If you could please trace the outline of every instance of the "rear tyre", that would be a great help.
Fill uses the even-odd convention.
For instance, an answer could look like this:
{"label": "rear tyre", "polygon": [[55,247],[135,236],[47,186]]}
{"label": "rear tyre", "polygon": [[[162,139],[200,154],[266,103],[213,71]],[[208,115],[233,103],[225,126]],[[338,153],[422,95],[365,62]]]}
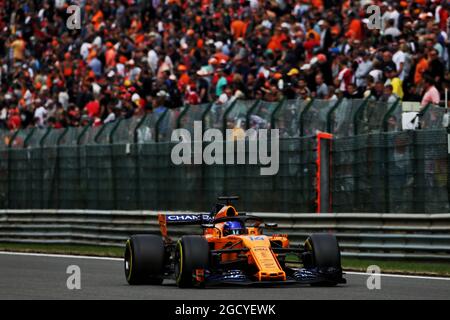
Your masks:
{"label": "rear tyre", "polygon": [[209,246],[207,240],[201,236],[183,236],[177,243],[175,254],[175,276],[178,287],[183,288],[188,288],[193,286],[195,282],[194,277],[196,270],[200,269],[207,270],[209,263]]}
{"label": "rear tyre", "polygon": [[124,265],[126,280],[131,285],[141,285],[145,284],[156,285],[161,285],[163,281],[164,270],[165,250],[163,239],[159,236],[151,235],[134,235],[127,241],[124,256]]}
{"label": "rear tyre", "polygon": [[320,234],[313,234],[305,241],[305,248],[309,255],[309,260],[305,267],[314,268],[318,270],[319,274],[328,279],[311,285],[315,286],[334,286],[338,284],[338,281],[342,279],[341,255],[339,246],[336,237],[331,234],[324,233]]}

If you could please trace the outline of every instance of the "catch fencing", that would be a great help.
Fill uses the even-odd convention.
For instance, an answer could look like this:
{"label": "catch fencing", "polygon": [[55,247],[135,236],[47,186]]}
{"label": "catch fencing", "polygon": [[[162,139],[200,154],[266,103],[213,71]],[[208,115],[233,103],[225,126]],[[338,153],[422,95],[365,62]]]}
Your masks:
{"label": "catch fencing", "polygon": [[[449,168],[446,131],[442,127],[442,119],[446,109],[430,105],[423,110],[420,118],[422,130],[401,131],[401,107],[399,102],[381,103],[370,97],[364,100],[285,100],[277,102],[232,100],[223,105],[208,104],[170,109],[118,120],[103,126],[72,127],[61,129],[45,129],[33,128],[12,132],[0,131],[0,208],[17,209],[79,209],[112,210],[205,210],[218,195],[236,194],[241,196],[243,209],[250,211],[293,212],[315,212],[317,204],[316,158],[317,142],[314,136],[319,130],[334,134],[331,149],[331,172],[330,181],[333,212],[430,213],[449,213]],[[170,142],[172,131],[177,128],[184,128],[193,133],[195,121],[201,121],[204,129],[280,129],[280,166],[278,174],[271,176],[260,176],[261,165],[174,165],[171,160],[171,152],[175,143]],[[247,146],[246,160],[251,155]]]}

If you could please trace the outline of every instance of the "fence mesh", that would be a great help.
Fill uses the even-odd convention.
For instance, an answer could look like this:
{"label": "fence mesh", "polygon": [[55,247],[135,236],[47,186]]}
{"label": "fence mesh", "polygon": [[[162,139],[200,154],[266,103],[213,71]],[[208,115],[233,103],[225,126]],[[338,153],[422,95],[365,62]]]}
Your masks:
{"label": "fence mesh", "polygon": [[333,174],[332,178],[333,188],[333,209],[337,212],[383,212],[406,213],[428,213],[449,212],[447,136],[445,130],[437,131],[411,131],[375,134],[344,138],[335,140],[333,147]]}
{"label": "fence mesh", "polygon": [[0,129],[0,148],[6,148],[8,147],[12,137],[13,137],[14,133],[14,131],[10,131],[5,129]]}
{"label": "fence mesh", "polygon": [[281,102],[276,102],[260,101],[253,111],[249,118],[250,122],[250,128],[257,129],[255,130],[262,129],[271,129],[272,116],[274,112]]}
{"label": "fence mesh", "polygon": [[[242,209],[252,211],[297,212],[314,212],[315,206],[316,140],[312,137],[318,130],[325,131],[330,127],[336,138],[332,141],[331,176],[333,212],[379,212],[430,213],[449,212],[449,168],[446,131],[442,129],[442,119],[445,109],[430,105],[421,118],[422,128],[429,130],[400,131],[401,106],[368,100],[344,100],[338,105],[333,101],[318,101],[292,100],[282,102],[246,101],[237,100],[223,105],[203,105],[190,107],[181,119],[184,108],[171,109],[128,119],[120,119],[103,127],[93,126],[52,130],[33,128],[16,131],[0,130],[0,208],[23,209],[43,208],[92,209],[124,209],[207,210],[216,196],[227,194],[242,195]],[[280,136],[279,172],[273,176],[260,176],[261,165],[174,165],[171,160],[171,152],[175,144],[170,142],[172,131],[179,126],[191,130],[193,122],[204,118],[205,128],[245,128],[250,108],[258,119],[255,128],[279,128]],[[251,155],[246,141],[246,160]],[[364,134],[352,136],[355,130]],[[226,123],[223,115],[229,110]]]}
{"label": "fence mesh", "polygon": [[426,108],[423,114],[420,118],[420,127],[423,129],[428,129],[426,130],[435,129],[439,129],[443,128],[443,124],[442,123],[443,117],[446,112],[446,109],[442,107],[434,105],[430,105],[430,106]]}
{"label": "fence mesh", "polygon": [[354,125],[354,118],[356,113],[363,105],[366,101],[359,99],[344,99],[337,105],[335,109],[330,111],[330,115],[329,122],[330,131],[336,138],[350,136],[354,135],[355,130]]}
{"label": "fence mesh", "polygon": [[112,139],[111,143],[118,144],[124,144],[136,141],[135,140],[135,132],[138,126],[144,119],[145,115],[138,115],[130,118],[124,119],[115,120],[119,122],[117,122],[111,137]]}
{"label": "fence mesh", "polygon": [[180,127],[186,129],[193,135],[194,129],[194,122],[203,122],[203,117],[209,110],[211,106],[211,104],[199,104],[201,105],[196,105],[188,106],[186,111],[180,120]]}
{"label": "fence mesh", "polygon": [[399,101],[388,103],[369,98],[362,107],[356,118],[356,133],[359,134],[375,133],[385,131],[391,132],[396,131],[401,131],[402,127],[402,109],[401,104]]}
{"label": "fence mesh", "polygon": [[[313,212],[315,208],[316,141],[312,138],[292,138],[280,140],[279,172],[273,176],[260,176],[261,165],[174,165],[170,159],[174,143],[110,144],[30,148],[22,149],[15,148],[1,149],[0,170],[0,202],[4,208],[20,209],[33,208],[134,209],[206,210],[216,196],[226,194],[237,194],[243,197],[242,205],[245,210],[261,211]],[[332,200],[334,212],[402,212],[406,213],[423,212],[449,212],[447,136],[444,130],[412,131],[373,134],[335,139],[332,146]],[[248,144],[246,150],[246,159],[250,158]]]}
{"label": "fence mesh", "polygon": [[251,108],[260,102],[259,101],[247,100],[238,100],[231,108],[227,115],[226,120],[226,129],[245,129],[247,125],[247,115]]}
{"label": "fence mesh", "polygon": [[171,136],[173,129],[177,129],[178,123],[178,119],[184,110],[185,106],[179,108],[167,110],[164,114],[157,114],[153,120],[155,121],[155,128],[157,125],[158,133],[158,142],[167,142],[171,140]]}
{"label": "fence mesh", "polygon": [[300,119],[301,123],[302,131],[302,136],[310,136],[314,135],[319,131],[326,132],[328,129],[328,115],[331,110],[335,105],[338,101],[320,100],[314,100],[314,102],[310,105],[309,109],[304,112]]}
{"label": "fence mesh", "polygon": [[[130,210],[135,209],[196,210],[208,210],[217,196],[228,194],[237,194],[242,196],[241,207],[251,211],[280,210],[288,212],[311,212],[315,210],[315,181],[315,139],[311,138],[282,139],[280,147],[279,172],[276,176],[260,176],[261,165],[174,165],[170,159],[174,143],[115,144],[107,145],[103,144],[2,150],[7,153],[0,163],[0,203],[14,209],[37,208],[61,208],[70,209],[81,208],[111,210],[116,209]],[[246,141],[246,159],[250,158],[250,147]]]}
{"label": "fence mesh", "polygon": [[223,130],[224,128],[224,117],[225,111],[234,106],[234,104],[238,102],[237,101],[234,97],[224,104],[214,103],[211,107],[210,111],[205,115],[205,128],[209,128]]}
{"label": "fence mesh", "polygon": [[310,101],[297,99],[295,100],[288,100],[284,101],[282,105],[278,111],[274,115],[275,128],[280,130],[280,137],[285,138],[292,138],[300,136],[300,116],[305,107],[307,106]]}

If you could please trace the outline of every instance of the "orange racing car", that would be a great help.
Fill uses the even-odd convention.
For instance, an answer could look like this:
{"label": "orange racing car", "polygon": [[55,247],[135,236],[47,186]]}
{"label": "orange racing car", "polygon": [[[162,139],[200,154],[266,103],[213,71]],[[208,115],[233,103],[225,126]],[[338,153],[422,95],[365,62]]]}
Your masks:
{"label": "orange racing car", "polygon": [[[343,276],[339,246],[335,236],[331,234],[313,234],[305,242],[303,246],[291,246],[286,234],[265,235],[264,230],[277,228],[276,224],[264,223],[261,218],[237,212],[231,202],[239,197],[219,197],[219,201],[226,201],[226,203],[218,203],[210,214],[191,214],[159,215],[158,220],[162,236],[150,235],[133,235],[126,243],[124,258],[125,275],[128,283],[132,285],[146,284],[161,285],[164,279],[174,279],[180,288],[225,284],[264,285],[277,284],[293,284],[298,283],[325,286],[333,286],[346,282]],[[169,237],[167,227],[172,224],[199,225],[203,228],[203,235],[194,235],[182,236],[180,240],[174,241]]]}

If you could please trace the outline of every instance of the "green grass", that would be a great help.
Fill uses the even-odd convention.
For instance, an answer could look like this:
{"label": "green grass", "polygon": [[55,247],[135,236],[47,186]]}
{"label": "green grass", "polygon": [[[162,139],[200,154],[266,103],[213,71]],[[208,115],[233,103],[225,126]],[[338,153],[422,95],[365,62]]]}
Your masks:
{"label": "green grass", "polygon": [[[357,258],[342,258],[342,265],[344,270],[347,271],[366,272],[368,267],[374,265],[378,266],[382,273],[390,273],[412,275],[441,276],[445,276],[450,277],[450,263],[442,262],[411,261],[387,260],[355,259]],[[294,255],[289,255],[287,258],[288,262],[294,266],[300,262],[299,258]]]}
{"label": "green grass", "polygon": [[342,261],[343,268],[348,271],[355,271],[366,272],[368,266],[375,265],[379,266],[382,273],[396,273],[418,275],[445,276],[450,276],[450,263],[442,262],[411,261],[380,260],[357,259],[349,258],[343,258]]}
{"label": "green grass", "polygon": [[[439,276],[450,276],[450,263],[441,262],[407,261],[379,260],[358,259],[348,258],[342,258],[342,264],[345,271],[353,271],[366,272],[368,266],[373,265],[378,265],[383,273],[394,273],[420,275]],[[104,257],[114,257],[119,258],[123,257],[123,248],[115,247],[106,247],[83,245],[52,245],[34,244],[0,243],[0,251],[28,252],[39,253],[64,254],[73,255],[99,256]],[[296,261],[296,256],[291,256],[287,259],[291,261]]]}
{"label": "green grass", "polygon": [[95,256],[108,257],[123,257],[124,249],[119,247],[115,247],[83,245],[56,245],[34,244],[8,243],[0,243],[0,251],[12,251],[16,252],[39,253],[54,254],[77,255]]}

